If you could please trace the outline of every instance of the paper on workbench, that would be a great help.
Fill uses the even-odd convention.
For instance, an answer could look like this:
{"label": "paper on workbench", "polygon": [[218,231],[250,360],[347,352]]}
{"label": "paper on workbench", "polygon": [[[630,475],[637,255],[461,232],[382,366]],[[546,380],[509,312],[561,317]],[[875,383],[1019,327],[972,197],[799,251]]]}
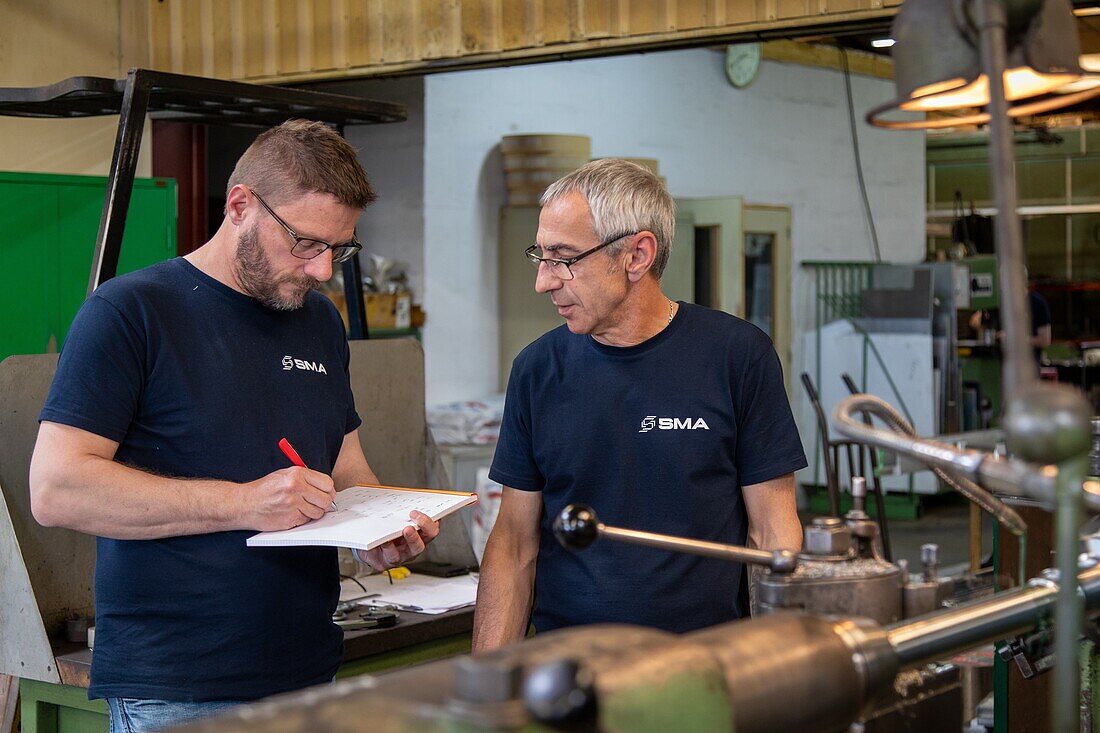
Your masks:
{"label": "paper on workbench", "polygon": [[[400,609],[433,615],[473,605],[476,599],[478,580],[477,573],[447,578],[437,577],[414,573],[390,584],[385,573],[358,579],[366,589],[366,594],[372,596],[362,601],[362,605],[394,605]],[[345,584],[343,588],[348,590],[351,598],[361,597],[364,593],[362,589]]]}
{"label": "paper on workbench", "polygon": [[337,509],[326,513],[323,517],[292,529],[258,533],[247,540],[247,545],[252,547],[315,545],[344,547],[368,550],[399,537],[405,526],[412,524],[409,515],[412,510],[417,510],[436,520],[478,500],[474,493],[373,486],[364,485],[346,489],[337,494]]}

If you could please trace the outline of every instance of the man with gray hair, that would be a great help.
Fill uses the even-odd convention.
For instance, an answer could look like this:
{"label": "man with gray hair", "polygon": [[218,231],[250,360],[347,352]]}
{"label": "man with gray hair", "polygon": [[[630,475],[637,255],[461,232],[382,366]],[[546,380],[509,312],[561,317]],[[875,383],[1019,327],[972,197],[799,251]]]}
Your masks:
{"label": "man with gray hair", "polygon": [[575,554],[557,545],[550,526],[567,503],[590,503],[608,524],[768,549],[800,549],[802,532],[796,515],[793,472],[807,465],[787,399],[779,361],[768,335],[735,316],[667,298],[659,285],[674,235],[674,204],[660,180],[642,167],[618,159],[595,160],[551,185],[542,196],[537,242],[524,253],[537,268],[535,290],[548,295],[566,322],[525,348],[513,362],[500,437],[489,476],[504,485],[502,505],[483,558],[474,629],[474,651],[486,650],[522,639],[531,621],[537,632],[588,623],[630,623],[683,632],[739,618],[742,567],[723,561],[613,543]]}

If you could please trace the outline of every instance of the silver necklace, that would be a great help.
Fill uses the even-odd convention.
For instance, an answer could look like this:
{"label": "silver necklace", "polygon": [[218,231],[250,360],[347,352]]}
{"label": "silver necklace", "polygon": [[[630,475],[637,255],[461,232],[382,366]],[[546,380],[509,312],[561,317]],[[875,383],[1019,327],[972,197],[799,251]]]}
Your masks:
{"label": "silver necklace", "polygon": [[671,324],[674,316],[674,302],[669,299],[669,309],[668,324]]}

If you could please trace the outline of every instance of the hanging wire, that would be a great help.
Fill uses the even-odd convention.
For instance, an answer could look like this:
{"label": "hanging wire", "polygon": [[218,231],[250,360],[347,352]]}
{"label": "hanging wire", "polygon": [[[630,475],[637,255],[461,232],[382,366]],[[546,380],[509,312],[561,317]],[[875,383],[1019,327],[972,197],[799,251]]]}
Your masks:
{"label": "hanging wire", "polygon": [[841,58],[847,101],[849,121],[856,170],[859,188],[865,214],[871,237],[874,259],[876,263],[882,263],[882,258],[877,233],[867,193],[862,166],[855,114],[847,49],[838,46]]}

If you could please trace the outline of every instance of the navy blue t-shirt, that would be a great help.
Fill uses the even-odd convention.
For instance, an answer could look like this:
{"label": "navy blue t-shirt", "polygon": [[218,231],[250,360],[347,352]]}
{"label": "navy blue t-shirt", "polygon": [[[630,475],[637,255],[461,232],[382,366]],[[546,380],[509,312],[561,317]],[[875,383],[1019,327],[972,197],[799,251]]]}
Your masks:
{"label": "navy blue t-shirt", "polygon": [[534,627],[541,632],[572,625],[607,622],[635,624],[682,632],[736,619],[741,565],[613,542],[599,542],[579,553],[562,548],[552,535],[552,521],[568,503],[587,503],[610,525],[741,545],[747,538],[747,519],[741,487],[770,480],[807,466],[786,395],[779,361],[769,337],[750,323],[721,312],[682,302],[672,323],[653,338],[633,347],[610,347],[560,326],[528,346],[515,358],[508,386],[504,419],[489,478],[516,489],[542,492],[543,505],[535,585]]}
{"label": "navy blue t-shirt", "polygon": [[[248,482],[289,465],[276,443],[286,436],[311,468],[331,474],[345,435],[359,426],[348,378],[349,351],[342,322],[330,300],[311,292],[302,309],[277,312],[209,277],[181,257],[106,282],[85,302],[72,325],[40,420],[74,426],[120,442],[115,460],[158,475]],[[330,620],[339,596],[336,549],[315,547],[248,548],[244,542],[254,531],[225,532],[141,541],[98,538],[95,580],[96,642],[92,663],[90,697],[132,697],[192,701],[253,699],[331,680],[342,657],[342,631]]]}

